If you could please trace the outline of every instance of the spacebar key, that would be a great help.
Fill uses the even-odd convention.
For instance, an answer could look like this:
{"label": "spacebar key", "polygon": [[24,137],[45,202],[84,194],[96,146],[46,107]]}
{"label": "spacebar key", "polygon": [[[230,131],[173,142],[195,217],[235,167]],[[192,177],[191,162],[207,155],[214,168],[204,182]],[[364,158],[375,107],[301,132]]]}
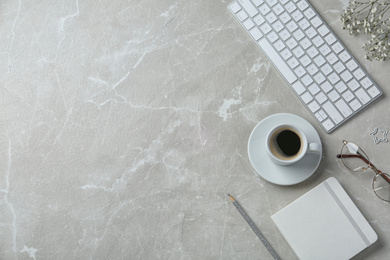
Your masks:
{"label": "spacebar key", "polygon": [[289,83],[291,84],[297,80],[297,77],[293,73],[285,62],[268,42],[265,38],[263,38],[258,41],[259,46],[261,47],[263,51],[273,63],[275,66],[288,82]]}

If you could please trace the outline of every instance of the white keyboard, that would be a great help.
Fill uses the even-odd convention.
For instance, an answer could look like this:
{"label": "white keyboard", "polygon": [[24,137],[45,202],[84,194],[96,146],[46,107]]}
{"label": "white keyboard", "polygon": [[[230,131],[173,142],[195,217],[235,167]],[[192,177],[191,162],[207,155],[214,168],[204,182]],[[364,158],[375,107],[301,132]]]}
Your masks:
{"label": "white keyboard", "polygon": [[229,9],[263,52],[267,56],[308,110],[327,133],[331,132],[383,94],[380,89],[332,31],[307,0],[237,0],[229,5]]}

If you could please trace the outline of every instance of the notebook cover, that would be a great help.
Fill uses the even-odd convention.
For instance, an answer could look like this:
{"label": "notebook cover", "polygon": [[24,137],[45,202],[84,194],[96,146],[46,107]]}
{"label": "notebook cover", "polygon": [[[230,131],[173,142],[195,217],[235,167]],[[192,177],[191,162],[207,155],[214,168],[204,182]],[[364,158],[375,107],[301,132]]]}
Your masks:
{"label": "notebook cover", "polygon": [[331,177],[320,184],[272,216],[271,217],[273,221],[299,259],[349,259],[357,254],[372,244],[377,240],[377,235],[356,206],[336,179]]}

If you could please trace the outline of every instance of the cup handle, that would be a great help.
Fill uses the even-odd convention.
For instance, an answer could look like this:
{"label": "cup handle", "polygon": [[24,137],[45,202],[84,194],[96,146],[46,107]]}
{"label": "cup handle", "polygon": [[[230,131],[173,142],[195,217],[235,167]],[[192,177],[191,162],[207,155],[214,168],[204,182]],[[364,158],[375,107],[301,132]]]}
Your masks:
{"label": "cup handle", "polygon": [[322,148],[321,144],[315,143],[309,143],[307,152],[312,153],[320,153]]}

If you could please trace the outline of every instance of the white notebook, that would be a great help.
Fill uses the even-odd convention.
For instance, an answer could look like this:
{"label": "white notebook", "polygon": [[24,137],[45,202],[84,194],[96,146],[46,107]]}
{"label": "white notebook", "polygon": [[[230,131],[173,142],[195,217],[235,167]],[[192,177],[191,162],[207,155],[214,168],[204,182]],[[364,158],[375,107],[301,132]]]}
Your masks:
{"label": "white notebook", "polygon": [[271,217],[275,224],[299,259],[333,259],[349,259],[357,254],[375,242],[378,238],[375,232],[350,198],[337,180],[333,177],[326,180],[287,206],[272,216]]}

